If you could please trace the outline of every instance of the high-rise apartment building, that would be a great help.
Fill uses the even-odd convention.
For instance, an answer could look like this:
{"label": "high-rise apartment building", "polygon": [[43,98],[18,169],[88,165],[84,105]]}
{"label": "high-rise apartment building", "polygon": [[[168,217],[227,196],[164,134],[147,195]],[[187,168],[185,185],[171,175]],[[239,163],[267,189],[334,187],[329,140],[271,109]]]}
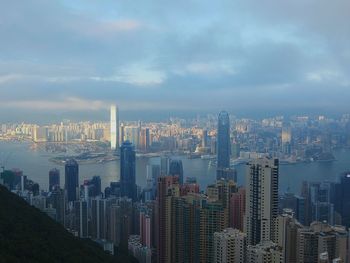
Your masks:
{"label": "high-rise apartment building", "polygon": [[241,231],[245,230],[244,229],[244,217],[246,205],[245,203],[246,197],[246,193],[245,189],[246,188],[240,187],[236,193],[232,193],[230,198],[229,217],[230,227],[235,228],[233,229],[238,229]]}
{"label": "high-rise apartment building", "polygon": [[213,263],[237,263],[241,262],[242,263],[246,262],[246,234],[236,229],[230,228],[226,228],[222,232],[218,232],[214,233],[214,258]]}
{"label": "high-rise apartment building", "polygon": [[278,187],[279,165],[278,159],[261,158],[253,160],[247,164],[246,181],[246,203],[245,226],[245,231],[247,234],[248,244],[255,245],[263,241],[275,241],[275,233],[276,221],[278,214]]}
{"label": "high-rise apartment building", "polygon": [[282,248],[282,253],[284,260],[284,262],[289,263],[297,263],[297,236],[298,230],[304,228],[293,216],[293,212],[289,209],[285,209],[284,213],[278,216],[277,220],[276,239],[276,244]]}
{"label": "high-rise apartment building", "polygon": [[247,262],[252,263],[284,263],[284,260],[281,247],[271,241],[262,241],[262,242],[256,245],[248,245],[247,250]]}
{"label": "high-rise apartment building", "polygon": [[214,232],[220,232],[228,227],[228,209],[223,206],[221,202],[208,202],[203,204],[200,213],[200,262],[211,263],[214,259]]}
{"label": "high-rise apartment building", "polygon": [[78,233],[79,237],[83,238],[87,238],[89,234],[89,230],[88,223],[89,225],[88,214],[89,216],[88,207],[88,203],[85,201],[76,201],[74,202],[75,220],[75,229]]}
{"label": "high-rise apartment building", "polygon": [[[348,247],[347,247],[349,237],[348,232],[345,227],[341,226],[331,226],[325,223],[319,222],[314,222],[309,227],[298,229],[297,238],[297,262],[309,263],[320,262],[335,262],[332,260],[341,260],[341,262],[348,262]],[[327,261],[318,261],[322,258],[325,258],[327,253]]]}
{"label": "high-rise apartment building", "polygon": [[172,216],[171,209],[171,200],[172,196],[179,196],[179,190],[178,177],[170,176],[162,176],[158,178],[157,192],[156,209],[156,221],[157,229],[156,233],[157,255],[157,261],[166,263],[171,262],[171,230],[172,224],[171,220]]}

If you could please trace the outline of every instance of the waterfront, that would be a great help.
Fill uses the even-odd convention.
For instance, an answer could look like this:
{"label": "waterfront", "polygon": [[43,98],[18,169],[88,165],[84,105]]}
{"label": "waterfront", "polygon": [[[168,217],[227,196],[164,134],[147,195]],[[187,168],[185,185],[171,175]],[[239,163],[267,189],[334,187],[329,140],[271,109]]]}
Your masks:
{"label": "waterfront", "polygon": [[[49,161],[50,158],[57,156],[55,153],[48,153],[39,149],[32,148],[30,143],[26,142],[4,141],[0,141],[0,164],[5,166],[6,169],[17,168],[23,170],[24,174],[34,181],[39,183],[42,189],[48,189],[48,173],[50,169],[55,167],[59,169],[61,174],[61,185],[63,188],[64,182],[64,166],[58,165]],[[280,191],[283,192],[289,187],[292,192],[299,193],[302,180],[317,181],[335,181],[340,173],[350,169],[350,149],[340,149],[334,152],[336,159],[334,162],[323,162],[301,163],[280,166]],[[110,181],[119,181],[119,160],[102,163],[80,164],[80,183],[90,178],[95,175],[101,176],[102,184],[103,188],[109,185]],[[215,167],[209,166],[209,160],[195,159],[188,159],[184,156],[182,156],[184,171],[184,178],[189,177],[196,177],[201,189],[205,189],[206,185],[214,182],[215,178]],[[146,183],[146,166],[148,162],[148,158],[138,158],[136,170],[137,176],[137,184],[143,187]],[[236,167],[238,174],[238,184],[244,184],[245,165],[241,164]]]}

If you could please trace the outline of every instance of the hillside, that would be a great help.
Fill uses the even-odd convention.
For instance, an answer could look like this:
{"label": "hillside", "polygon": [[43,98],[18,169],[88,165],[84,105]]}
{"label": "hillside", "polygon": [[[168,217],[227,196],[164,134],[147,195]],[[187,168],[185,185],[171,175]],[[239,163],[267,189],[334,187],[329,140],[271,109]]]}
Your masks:
{"label": "hillside", "polygon": [[138,262],[127,255],[122,255],[114,257],[105,253],[100,247],[90,240],[83,240],[75,237],[65,230],[64,227],[54,221],[45,214],[27,204],[24,200],[12,193],[2,186],[0,186],[0,254],[1,262],[82,262],[86,263],[107,262]]}

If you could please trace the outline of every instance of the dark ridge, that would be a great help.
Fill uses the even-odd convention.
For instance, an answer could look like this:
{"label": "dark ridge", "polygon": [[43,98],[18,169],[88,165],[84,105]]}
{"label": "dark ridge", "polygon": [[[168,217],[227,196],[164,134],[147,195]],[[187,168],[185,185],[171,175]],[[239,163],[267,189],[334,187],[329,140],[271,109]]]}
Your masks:
{"label": "dark ridge", "polygon": [[0,185],[0,261],[13,263],[18,262],[79,262],[89,263],[102,262],[136,262],[138,261],[124,253],[119,252],[117,257],[108,254],[101,248],[91,240],[84,240],[75,237],[71,234],[61,225],[53,220],[44,213],[28,204],[21,198],[10,192],[4,187]]}

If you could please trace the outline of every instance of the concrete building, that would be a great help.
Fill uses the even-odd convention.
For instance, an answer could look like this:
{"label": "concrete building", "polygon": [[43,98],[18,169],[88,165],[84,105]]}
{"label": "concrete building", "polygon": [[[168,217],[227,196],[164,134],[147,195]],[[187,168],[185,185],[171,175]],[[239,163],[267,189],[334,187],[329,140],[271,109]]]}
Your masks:
{"label": "concrete building", "polygon": [[213,263],[242,263],[246,262],[246,234],[236,229],[230,228],[226,228],[222,232],[218,232],[214,233],[214,258]]}
{"label": "concrete building", "polygon": [[325,257],[326,253],[328,258],[326,262],[330,262],[335,259],[339,260],[339,258],[343,262],[348,262],[348,239],[349,239],[347,230],[342,226],[331,226],[325,223],[317,222],[313,222],[309,227],[298,229],[297,238],[297,263],[313,263],[320,262],[319,260]]}
{"label": "concrete building", "polygon": [[247,262],[252,263],[284,263],[284,260],[281,247],[280,247],[276,244],[270,241],[264,241],[259,244],[255,245],[248,245],[247,250]]}
{"label": "concrete building", "polygon": [[247,164],[246,183],[246,203],[245,226],[245,231],[247,234],[248,244],[255,245],[263,241],[275,241],[275,234],[278,212],[278,182],[279,164],[277,159],[262,158],[251,161]]}

